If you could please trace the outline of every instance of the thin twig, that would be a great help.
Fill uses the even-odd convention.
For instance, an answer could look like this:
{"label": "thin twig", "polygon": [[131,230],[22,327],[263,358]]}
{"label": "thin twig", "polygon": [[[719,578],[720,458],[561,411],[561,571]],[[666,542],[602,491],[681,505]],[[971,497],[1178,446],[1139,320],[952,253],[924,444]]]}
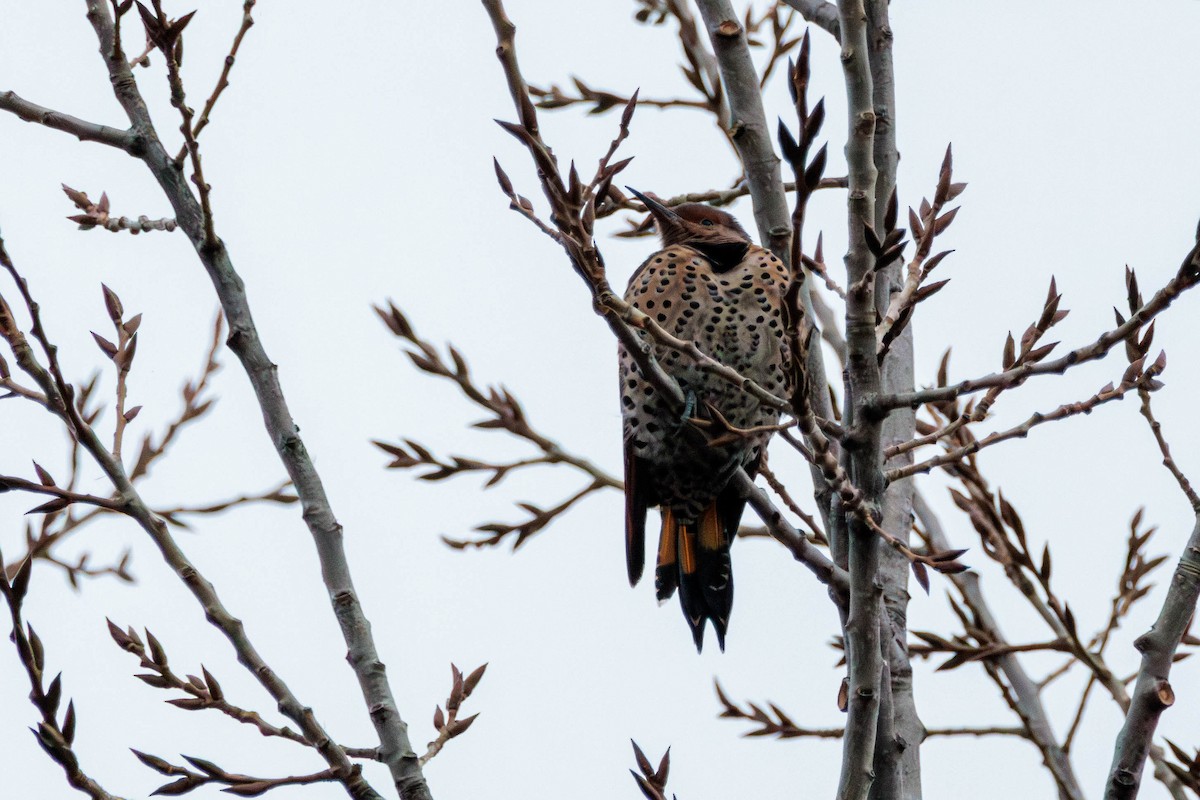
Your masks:
{"label": "thin twig", "polygon": [[68,784],[96,800],[123,800],[111,794],[83,771],[73,747],[76,729],[76,716],[73,701],[69,702],[61,725],[57,717],[62,695],[61,672],[48,685],[44,685],[45,653],[43,644],[31,625],[23,619],[23,601],[27,592],[32,568],[32,559],[26,559],[10,583],[8,577],[0,573],[0,593],[5,599],[12,625],[11,639],[26,673],[31,690],[28,697],[40,713],[41,719],[32,731],[44,751],[62,768]]}
{"label": "thin twig", "polygon": [[[243,39],[255,22],[251,13],[257,0],[245,0],[243,4],[243,16],[241,24],[235,36],[228,54],[225,58],[223,67],[217,82],[192,130],[193,137],[198,137],[210,121],[210,115],[217,101],[229,84],[229,77]],[[185,145],[176,156],[175,161],[183,161]]]}
{"label": "thin twig", "polygon": [[962,395],[990,388],[1012,388],[1037,375],[1060,374],[1079,364],[1102,358],[1115,346],[1143,327],[1166,309],[1182,294],[1200,282],[1200,245],[1196,245],[1189,251],[1176,275],[1124,322],[1103,333],[1092,342],[1076,349],[1056,359],[1025,364],[1000,372],[942,387],[895,394],[881,398],[874,406],[880,411],[943,402],[955,399]]}

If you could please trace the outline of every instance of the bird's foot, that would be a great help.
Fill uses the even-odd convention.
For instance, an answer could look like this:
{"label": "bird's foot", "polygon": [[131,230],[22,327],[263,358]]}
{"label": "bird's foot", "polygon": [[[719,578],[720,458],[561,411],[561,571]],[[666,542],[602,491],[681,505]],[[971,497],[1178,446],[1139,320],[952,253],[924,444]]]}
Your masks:
{"label": "bird's foot", "polygon": [[697,399],[695,393],[689,389],[685,389],[685,404],[683,409],[676,424],[676,432],[682,429],[689,421],[693,417],[697,404]]}

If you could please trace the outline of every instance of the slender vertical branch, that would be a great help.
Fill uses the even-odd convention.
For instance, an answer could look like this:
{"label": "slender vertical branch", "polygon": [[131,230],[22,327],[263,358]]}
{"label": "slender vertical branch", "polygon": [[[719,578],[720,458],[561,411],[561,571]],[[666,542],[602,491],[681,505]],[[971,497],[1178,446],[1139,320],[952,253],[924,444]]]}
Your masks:
{"label": "slender vertical branch", "polygon": [[192,243],[215,288],[230,328],[228,345],[242,363],[262,410],[267,432],[301,500],[304,520],[313,538],[330,600],[348,649],[348,659],[354,671],[380,741],[380,758],[387,765],[403,800],[425,800],[431,796],[391,690],[367,620],[356,594],[345,554],[342,529],[332,511],[321,480],[300,437],[278,380],[277,367],[268,357],[259,338],[242,281],[223,242],[211,230],[211,218],[188,187],[180,166],[164,149],[128,63],[115,43],[114,23],[104,0],[86,0],[88,20],[95,30],[118,102],[122,105],[143,148],[140,156],[173,206],[178,222]]}
{"label": "slender vertical branch", "polygon": [[[922,793],[919,752],[924,729],[917,710],[913,689],[912,666],[907,652],[908,562],[893,549],[881,553],[880,573],[884,607],[896,645],[885,650],[891,684],[893,723],[890,730],[896,741],[879,743],[900,759],[901,782],[894,796],[907,800],[920,800]],[[873,158],[877,173],[873,226],[880,238],[887,233],[889,203],[896,203],[898,159],[895,120],[895,86],[892,54],[893,42],[888,0],[867,0],[867,41],[875,120]],[[895,340],[881,366],[882,389],[889,394],[914,390],[913,326],[909,324]],[[882,526],[907,544],[912,525],[913,480],[900,480],[889,483],[882,500]],[[881,428],[881,442],[885,447],[911,440],[915,434],[915,410],[905,409],[887,416]],[[887,310],[891,295],[900,289],[902,261],[898,260],[876,275],[875,302],[878,313]],[[884,469],[907,466],[912,458],[902,454],[884,463]]]}
{"label": "slender vertical branch", "polygon": [[[867,16],[862,0],[838,0],[842,44],[842,62],[848,102],[848,130],[846,150],[849,172],[846,335],[848,347],[847,392],[843,422],[853,440],[845,443],[852,481],[863,493],[865,508],[877,515],[884,488],[880,440],[882,416],[865,413],[864,401],[881,393],[881,378],[874,339],[875,311],[872,256],[866,244],[865,229],[874,225],[877,172],[874,161],[875,113],[867,39]],[[846,649],[849,672],[848,716],[838,800],[864,800],[871,789],[881,698],[882,658],[880,636],[881,591],[878,583],[879,543],[870,527],[856,515],[849,520],[848,560],[851,586],[850,611],[845,624]]]}

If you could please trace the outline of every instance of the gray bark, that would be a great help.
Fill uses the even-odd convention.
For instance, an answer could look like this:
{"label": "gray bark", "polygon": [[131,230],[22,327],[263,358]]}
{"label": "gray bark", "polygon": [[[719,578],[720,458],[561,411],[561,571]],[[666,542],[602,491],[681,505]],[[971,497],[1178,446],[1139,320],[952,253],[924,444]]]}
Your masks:
{"label": "gray bark", "polygon": [[400,796],[406,800],[427,800],[431,795],[408,737],[407,726],[399,713],[369,626],[355,591],[344,549],[341,526],[336,520],[321,481],[290,414],[274,364],[266,354],[257,332],[244,286],[223,243],[207,236],[200,202],[188,186],[182,170],[163,147],[124,55],[114,51],[114,27],[108,4],[102,0],[87,0],[88,17],[100,41],[100,50],[110,74],[117,99],[126,112],[139,145],[138,154],[162,188],[213,283],[230,328],[228,344],[242,364],[258,399],[267,432],[300,498],[304,520],[312,535],[333,610],[348,648],[348,659],[360,684],[363,697],[380,740],[380,759],[388,766]]}
{"label": "gray bark", "polygon": [[1142,654],[1142,660],[1124,724],[1116,740],[1114,757],[1105,792],[1105,800],[1130,800],[1138,795],[1145,761],[1150,751],[1159,716],[1174,702],[1174,692],[1168,680],[1175,653],[1195,611],[1200,592],[1200,512],[1195,525],[1178,563],[1158,618],[1151,629],[1136,640],[1135,646]]}

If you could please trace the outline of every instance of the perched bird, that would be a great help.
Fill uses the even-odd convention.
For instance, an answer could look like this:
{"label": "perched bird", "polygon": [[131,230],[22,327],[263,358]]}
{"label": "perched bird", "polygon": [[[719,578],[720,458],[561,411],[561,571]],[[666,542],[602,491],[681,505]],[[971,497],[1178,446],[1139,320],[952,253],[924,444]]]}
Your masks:
{"label": "perched bird", "polygon": [[[764,432],[718,446],[706,446],[703,439],[684,429],[688,417],[714,419],[714,409],[732,426],[743,429],[776,424],[780,414],[740,388],[700,368],[686,354],[658,344],[652,350],[665,371],[678,381],[689,401],[682,413],[663,402],[624,346],[619,349],[626,497],[626,552],[629,582],[636,585],[644,569],[646,512],[649,507],[660,507],[661,529],[657,555],[656,594],[661,603],[678,591],[681,605],[698,650],[702,648],[706,622],[711,620],[722,651],[734,592],[729,551],[746,503],[728,483],[739,466],[754,476],[770,435]],[[731,214],[704,204],[685,204],[672,208],[631,189],[652,214],[664,248],[650,256],[633,275],[624,298],[678,338],[694,342],[699,349],[775,394],[787,396],[790,371],[781,307],[790,276],[781,260],[754,243]]]}

